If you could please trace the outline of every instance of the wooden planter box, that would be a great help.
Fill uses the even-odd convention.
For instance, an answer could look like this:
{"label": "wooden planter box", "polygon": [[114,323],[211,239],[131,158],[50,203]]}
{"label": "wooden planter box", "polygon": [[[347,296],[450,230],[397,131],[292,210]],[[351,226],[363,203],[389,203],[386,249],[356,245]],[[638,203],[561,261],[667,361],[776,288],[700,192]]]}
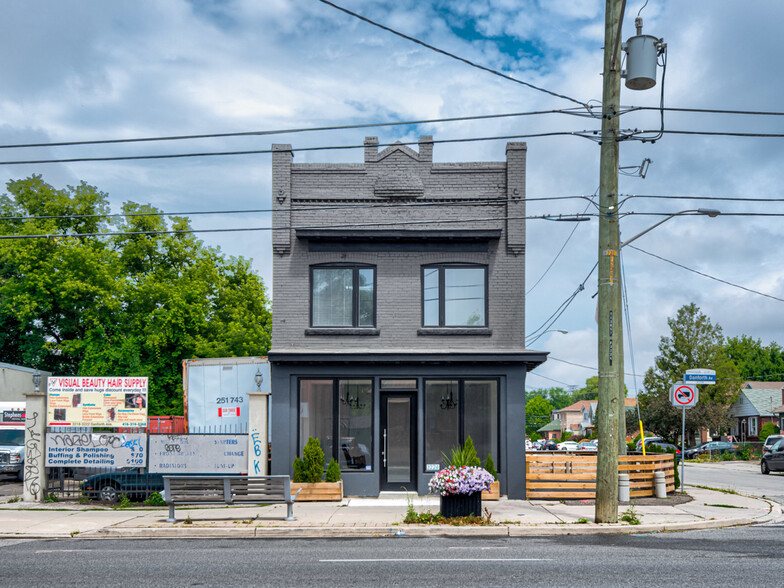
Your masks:
{"label": "wooden planter box", "polygon": [[485,491],[481,493],[482,500],[500,500],[500,482],[496,480],[490,486],[489,490]]}
{"label": "wooden planter box", "polygon": [[291,482],[291,493],[293,497],[298,490],[302,489],[297,499],[297,502],[304,501],[341,501],[343,497],[342,481],[330,483],[326,482],[312,483],[299,483]]}

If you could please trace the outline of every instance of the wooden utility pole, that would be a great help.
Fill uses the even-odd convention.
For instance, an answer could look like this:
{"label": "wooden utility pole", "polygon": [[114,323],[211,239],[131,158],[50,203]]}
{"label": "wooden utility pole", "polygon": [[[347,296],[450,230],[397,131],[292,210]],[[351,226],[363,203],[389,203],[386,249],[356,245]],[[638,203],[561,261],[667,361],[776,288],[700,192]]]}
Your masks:
{"label": "wooden utility pole", "polygon": [[606,0],[602,109],[602,133],[600,167],[598,270],[598,347],[599,385],[597,415],[598,448],[595,517],[597,523],[618,522],[618,488],[619,414],[625,407],[619,402],[624,387],[621,367],[623,363],[620,267],[620,245],[618,217],[619,116],[621,49],[620,38],[623,0]]}

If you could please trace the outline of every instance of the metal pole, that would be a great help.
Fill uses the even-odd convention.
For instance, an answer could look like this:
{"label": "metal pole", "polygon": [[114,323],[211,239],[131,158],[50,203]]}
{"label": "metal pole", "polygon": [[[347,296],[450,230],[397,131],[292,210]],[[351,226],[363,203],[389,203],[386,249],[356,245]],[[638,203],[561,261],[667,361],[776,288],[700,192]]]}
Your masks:
{"label": "metal pole", "polygon": [[622,361],[620,266],[618,256],[620,245],[618,218],[618,196],[619,124],[618,113],[620,93],[620,45],[615,42],[620,35],[622,0],[606,0],[602,112],[602,131],[600,169],[599,231],[598,254],[599,262],[598,287],[598,348],[599,384],[597,414],[598,449],[595,518],[596,523],[618,522],[618,493],[619,413],[619,402],[623,385],[620,368]]}
{"label": "metal pole", "polygon": [[685,492],[684,491],[685,477],[685,411],[686,409],[684,405],[682,408],[682,440],[681,463],[681,493]]}

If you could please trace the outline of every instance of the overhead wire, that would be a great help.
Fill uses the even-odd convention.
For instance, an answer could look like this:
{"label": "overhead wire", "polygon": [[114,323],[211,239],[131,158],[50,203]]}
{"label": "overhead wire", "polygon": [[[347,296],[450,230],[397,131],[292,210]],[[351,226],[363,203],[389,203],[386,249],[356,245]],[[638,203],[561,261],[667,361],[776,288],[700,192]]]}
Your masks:
{"label": "overhead wire", "polygon": [[[51,239],[120,236],[205,233],[241,232],[254,231],[270,231],[343,228],[405,226],[459,223],[465,223],[466,219],[426,219],[424,220],[357,223],[333,224],[294,225],[275,227],[254,227],[211,229],[185,229],[138,231],[130,231],[79,233],[18,234],[12,235],[0,235],[0,240],[33,239]],[[472,223],[479,222],[497,222],[505,220],[548,220],[553,215],[541,215],[537,216],[528,216],[490,217],[470,219]]]}
{"label": "overhead wire", "polygon": [[282,135],[299,133],[384,127],[435,124],[447,122],[463,122],[467,121],[529,116],[548,114],[566,114],[577,115],[576,108],[521,112],[426,119],[402,121],[362,123],[358,124],[324,126],[316,127],[300,127],[284,129],[230,132],[144,137],[50,142],[14,144],[0,144],[0,149],[21,148],[31,148],[94,145],[148,142],[174,141],[257,136]]}
{"label": "overhead wire", "polygon": [[778,301],[784,302],[784,298],[780,298],[775,296],[754,290],[716,277],[694,269],[642,249],[634,245],[629,244],[628,247],[665,262],[676,266],[688,271],[713,280],[745,291]]}
{"label": "overhead wire", "polygon": [[557,93],[513,77],[446,51],[370,19],[336,4],[328,0],[317,0],[357,19],[433,51],[461,62],[473,67],[546,94],[573,102],[589,110],[586,104],[578,100],[563,94]]}
{"label": "overhead wire", "polygon": [[[135,155],[96,157],[55,158],[32,160],[0,161],[0,165],[18,165],[64,163],[93,162],[167,159],[180,158],[250,155],[269,154],[277,151],[271,149],[221,151],[165,154]],[[596,141],[593,131],[587,130],[579,131],[557,131],[537,133],[451,139],[432,139],[427,143],[442,144],[537,138],[561,136],[574,136]],[[301,147],[292,148],[288,151],[295,152],[364,149],[366,145],[340,145]],[[398,141],[391,143],[377,143],[377,147],[389,147],[397,145],[417,145],[421,142],[417,141]]]}

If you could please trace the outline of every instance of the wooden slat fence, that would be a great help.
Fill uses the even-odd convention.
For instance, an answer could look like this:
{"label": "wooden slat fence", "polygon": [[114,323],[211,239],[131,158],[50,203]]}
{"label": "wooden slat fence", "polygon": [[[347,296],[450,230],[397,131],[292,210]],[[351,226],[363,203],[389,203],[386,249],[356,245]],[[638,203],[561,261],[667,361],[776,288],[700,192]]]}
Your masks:
{"label": "wooden slat fence", "polygon": [[[587,453],[537,452],[526,454],[526,499],[559,499],[563,498],[578,499],[595,499],[597,457],[595,452]],[[628,474],[630,479],[630,493],[632,498],[655,495],[653,477],[655,471],[664,471],[668,493],[675,491],[674,474],[674,458],[672,454],[648,454],[619,456],[619,473]]]}

